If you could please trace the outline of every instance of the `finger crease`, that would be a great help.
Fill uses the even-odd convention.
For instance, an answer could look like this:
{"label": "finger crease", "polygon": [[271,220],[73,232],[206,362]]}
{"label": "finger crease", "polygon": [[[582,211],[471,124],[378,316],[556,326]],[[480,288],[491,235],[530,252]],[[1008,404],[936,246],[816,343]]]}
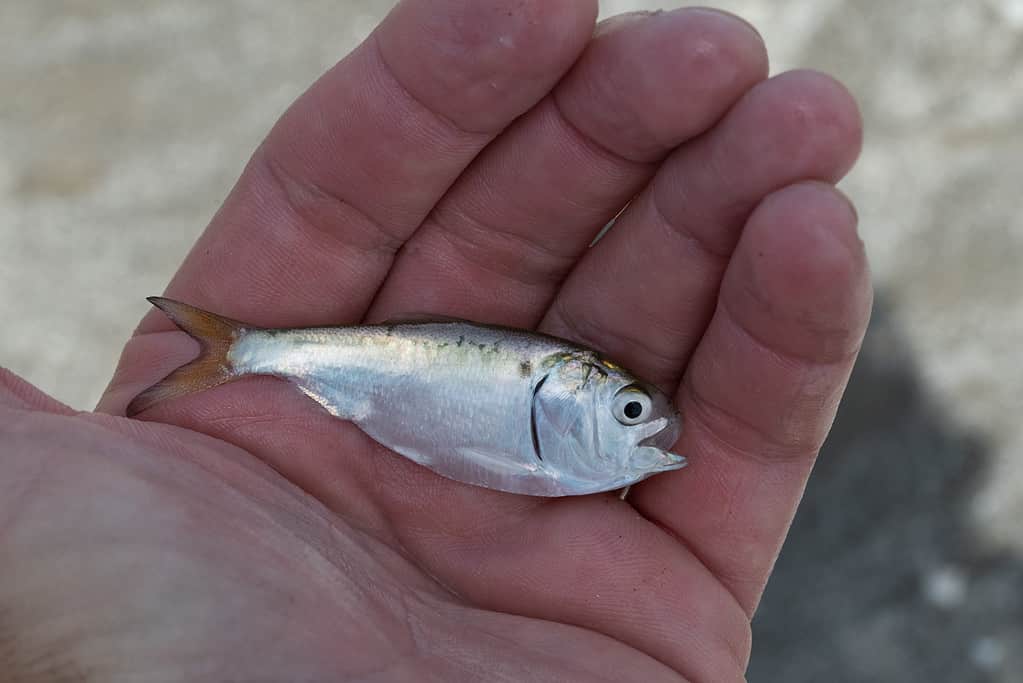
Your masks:
{"label": "finger crease", "polygon": [[644,159],[633,159],[625,156],[611,149],[592,136],[582,131],[568,116],[560,105],[556,92],[549,97],[553,108],[557,116],[567,130],[575,136],[580,142],[586,146],[596,155],[616,164],[627,163],[647,167],[651,166],[655,161]]}
{"label": "finger crease", "polygon": [[[780,459],[790,461],[810,459],[816,456],[819,446],[782,439],[737,413],[712,400],[692,380],[688,373],[683,379],[683,386],[696,409],[704,416],[703,422],[710,437],[726,449],[746,459],[766,465],[775,464]],[[738,440],[727,438],[723,435],[736,430],[732,428],[738,428],[752,435],[752,442],[766,444],[767,448],[756,450],[740,445]],[[714,427],[723,423],[729,428]],[[691,420],[693,416],[686,416]]]}
{"label": "finger crease", "polygon": [[[404,243],[407,237],[387,230],[364,211],[345,198],[327,190],[320,184],[307,180],[299,180],[271,155],[261,151],[256,154],[256,158],[279,189],[288,206],[300,220],[301,224],[341,245],[368,254],[375,253],[391,258]],[[337,222],[323,219],[313,205],[315,201],[302,197],[303,194],[311,194],[330,203],[335,209],[334,214],[350,214],[343,227]],[[361,242],[353,238],[351,228],[359,224],[369,227],[371,234],[368,240]]]}
{"label": "finger crease", "polygon": [[[575,262],[581,250],[571,247],[571,241],[556,240],[546,240],[503,228],[498,225],[485,222],[454,206],[443,204],[435,210],[432,222],[442,232],[484,252],[491,250],[494,245],[486,243],[494,237],[512,243],[517,262],[523,259],[516,253],[524,249],[536,257],[525,259],[526,262],[539,261],[551,264],[546,270],[559,273],[564,272]],[[568,245],[566,249],[558,250],[557,245]]]}
{"label": "finger crease", "polygon": [[676,236],[694,245],[698,251],[704,254],[708,260],[723,266],[728,262],[731,256],[731,250],[724,252],[711,246],[708,241],[687,228],[684,222],[670,220],[658,199],[658,193],[655,188],[651,188],[649,200],[656,218]]}
{"label": "finger crease", "polygon": [[[478,234],[497,235],[522,247],[536,254],[539,258],[517,256],[513,258],[495,258],[491,250],[493,245],[484,245],[457,230],[447,227],[435,217],[433,221],[442,239],[465,261],[487,272],[526,286],[546,286],[560,281],[562,273],[567,272],[575,257],[557,253],[539,242],[510,232],[489,229],[481,225],[472,226],[472,230]],[[550,264],[544,267],[538,266],[536,261],[543,261]],[[467,221],[466,226],[473,221]]]}
{"label": "finger crease", "polygon": [[466,128],[449,116],[437,111],[426,104],[405,86],[387,60],[380,44],[378,35],[375,31],[370,38],[373,54],[386,76],[407,99],[456,134],[463,136],[492,138],[499,133],[501,129],[495,130],[484,130],[476,131]]}
{"label": "finger crease", "polygon": [[[758,335],[735,314],[727,301],[726,297],[721,297],[719,301],[719,309],[737,330],[755,345],[785,362],[794,366],[806,366],[819,368],[836,367],[842,366],[852,362],[859,353],[860,343],[855,344],[853,348],[844,350],[839,353],[832,353],[825,355],[820,352],[821,345],[815,346],[817,356],[808,353],[792,351],[780,348]],[[844,330],[826,330],[822,328],[816,328],[810,331],[819,334],[828,334],[834,337],[838,332],[848,337],[848,332]]]}

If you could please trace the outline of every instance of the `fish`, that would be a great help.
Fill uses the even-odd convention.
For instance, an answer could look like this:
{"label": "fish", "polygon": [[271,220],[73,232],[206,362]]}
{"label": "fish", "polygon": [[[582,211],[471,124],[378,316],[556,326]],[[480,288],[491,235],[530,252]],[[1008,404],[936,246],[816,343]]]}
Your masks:
{"label": "fish", "polygon": [[289,382],[333,416],[352,423],[383,446],[444,477],[472,485],[517,494],[546,497],[576,496],[625,489],[651,476],[685,467],[687,458],[669,451],[681,434],[681,416],[666,394],[591,348],[541,333],[452,319],[412,317],[378,324],[328,327],[268,328],[251,325],[164,297],[148,297],[149,301],[200,345],[200,354],[136,396],[127,406],[126,415],[132,418],[160,403],[250,376],[269,375]]}

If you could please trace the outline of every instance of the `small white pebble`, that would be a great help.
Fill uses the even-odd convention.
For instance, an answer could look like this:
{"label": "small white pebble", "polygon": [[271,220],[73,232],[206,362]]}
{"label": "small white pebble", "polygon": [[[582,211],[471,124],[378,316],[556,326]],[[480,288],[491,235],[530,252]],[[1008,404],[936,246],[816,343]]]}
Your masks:
{"label": "small white pebble", "polygon": [[923,580],[923,593],[928,602],[941,608],[948,609],[954,608],[962,604],[966,598],[967,588],[967,583],[962,571],[952,566],[945,566],[936,569],[926,574]]}
{"label": "small white pebble", "polygon": [[1005,659],[1005,647],[1001,641],[993,637],[981,637],[972,642],[969,649],[969,657],[971,661],[977,668],[987,672],[993,672],[1000,668]]}
{"label": "small white pebble", "polygon": [[1001,2],[997,2],[996,6],[1001,12],[1004,18],[1012,27],[1017,28],[1023,26],[1023,0],[1001,0]]}

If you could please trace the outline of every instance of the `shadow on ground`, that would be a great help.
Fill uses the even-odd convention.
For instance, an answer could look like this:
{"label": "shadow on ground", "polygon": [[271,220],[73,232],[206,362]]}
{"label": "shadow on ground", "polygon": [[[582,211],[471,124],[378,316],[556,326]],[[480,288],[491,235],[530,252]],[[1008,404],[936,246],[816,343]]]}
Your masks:
{"label": "shadow on ground", "polygon": [[969,504],[987,466],[985,443],[961,431],[930,401],[888,306],[879,300],[868,336],[831,436],[824,449],[754,625],[754,651],[748,679],[752,682],[954,681],[958,683],[1019,681],[1023,666],[1023,560],[985,546],[969,523]]}

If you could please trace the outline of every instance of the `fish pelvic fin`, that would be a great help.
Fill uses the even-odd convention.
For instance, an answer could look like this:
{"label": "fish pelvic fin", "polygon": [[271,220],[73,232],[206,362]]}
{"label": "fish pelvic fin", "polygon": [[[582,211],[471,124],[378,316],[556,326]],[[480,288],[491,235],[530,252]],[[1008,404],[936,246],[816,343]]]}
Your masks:
{"label": "fish pelvic fin", "polygon": [[176,325],[199,343],[201,352],[195,359],[173,371],[160,381],[141,392],[126,407],[126,416],[132,417],[158,403],[214,387],[238,378],[240,374],[235,372],[228,354],[233,345],[244,332],[252,327],[181,302],[161,297],[147,297],[148,301],[158,308]]}

